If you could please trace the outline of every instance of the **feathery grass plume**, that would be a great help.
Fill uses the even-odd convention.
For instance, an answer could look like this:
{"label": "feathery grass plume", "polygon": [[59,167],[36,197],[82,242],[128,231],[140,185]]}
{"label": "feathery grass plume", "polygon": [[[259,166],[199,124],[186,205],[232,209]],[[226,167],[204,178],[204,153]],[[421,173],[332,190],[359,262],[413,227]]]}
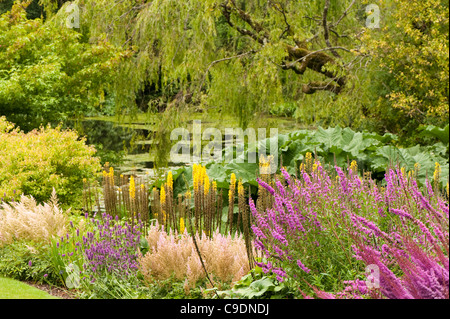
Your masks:
{"label": "feathery grass plume", "polygon": [[59,206],[55,191],[53,191],[50,201],[43,204],[38,205],[33,197],[27,197],[22,195],[19,202],[6,203],[0,204],[0,247],[19,240],[29,240],[42,243],[49,242],[53,236],[63,236],[66,232],[66,226],[68,222],[67,214],[62,211]]}
{"label": "feathery grass plume", "polygon": [[[156,223],[150,226],[146,238],[149,244],[150,249],[144,256],[139,257],[139,269],[147,282],[152,282],[156,280],[166,280],[172,276],[177,280],[186,282],[188,287],[193,288],[199,279],[204,279],[206,275],[194,247],[193,238],[185,232],[181,234],[171,231],[167,233]],[[216,231],[212,239],[204,235],[200,237],[197,232],[196,237],[197,242],[202,254],[208,273],[225,283],[235,282],[241,278],[241,276],[249,271],[247,256],[245,250],[245,245],[242,235],[232,239],[231,235],[225,236]]]}

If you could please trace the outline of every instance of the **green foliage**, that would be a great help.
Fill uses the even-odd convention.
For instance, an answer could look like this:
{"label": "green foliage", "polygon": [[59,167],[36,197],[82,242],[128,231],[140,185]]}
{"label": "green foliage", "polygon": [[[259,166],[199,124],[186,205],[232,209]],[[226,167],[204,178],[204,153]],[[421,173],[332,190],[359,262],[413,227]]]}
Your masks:
{"label": "green foliage", "polygon": [[278,281],[275,274],[263,274],[261,267],[255,267],[248,274],[244,276],[229,290],[218,291],[219,296],[222,298],[258,299],[290,299],[299,297],[300,293],[293,281],[288,280],[281,282]]}
{"label": "green foliage", "polygon": [[447,124],[444,128],[440,128],[432,125],[427,126],[423,128],[420,134],[421,137],[426,137],[430,138],[435,141],[437,140],[439,144],[440,142],[444,148],[445,146],[447,150],[446,153],[448,159],[449,153],[449,124]]}
{"label": "green foliage", "polygon": [[10,199],[14,193],[18,194],[32,195],[39,203],[49,199],[54,188],[60,203],[64,206],[70,205],[76,207],[82,203],[83,178],[93,180],[101,168],[98,158],[94,157],[96,150],[92,147],[86,145],[84,139],[80,139],[74,131],[67,130],[63,131],[59,128],[53,129],[49,127],[33,131],[26,134],[11,126],[4,117],[0,119],[0,128],[9,128],[10,132],[0,132],[0,177],[0,193]]}
{"label": "green foliage", "polygon": [[25,130],[30,130],[37,127],[41,124],[45,125],[49,122],[59,122],[71,117],[81,117],[92,111],[100,109],[105,102],[105,93],[110,89],[115,70],[121,61],[126,57],[127,53],[111,45],[108,41],[101,37],[91,43],[87,43],[78,32],[54,21],[49,19],[45,24],[41,19],[27,20],[24,4],[17,4],[12,7],[10,14],[1,14],[0,22],[0,114],[7,116],[9,120],[15,123]]}
{"label": "green foliage", "polygon": [[449,69],[449,43],[448,32],[449,24],[448,15],[449,5],[448,1],[435,0],[423,1],[396,0],[394,1],[375,1],[380,7],[382,14],[382,29],[367,30],[362,39],[365,46],[364,50],[372,55],[377,69],[372,72],[373,84],[368,88],[372,95],[375,103],[369,107],[368,113],[372,114],[374,121],[378,121],[377,126],[382,126],[390,131],[398,132],[403,137],[413,143],[417,140],[412,133],[421,125],[431,124],[440,126],[448,123]]}
{"label": "green foliage", "polygon": [[[431,179],[437,161],[441,166],[441,182],[445,184],[449,176],[448,149],[441,142],[430,146],[417,146],[405,148],[396,145],[398,136],[388,133],[381,135],[367,131],[356,132],[349,128],[338,127],[325,129],[320,127],[316,130],[301,130],[292,132],[288,134],[280,134],[272,139],[277,139],[278,145],[278,164],[284,166],[290,174],[295,175],[308,152],[314,154],[324,167],[337,165],[341,167],[347,167],[352,160],[356,160],[361,172],[366,171],[372,173],[372,177],[382,181],[388,167],[398,165],[408,171],[414,171],[417,162],[420,167],[417,177],[419,183],[424,184],[426,178]],[[206,164],[208,177],[217,182],[217,188],[228,190],[231,174],[235,173],[237,178],[242,180],[243,184],[252,186],[254,191],[258,185],[256,179],[259,172],[259,163],[248,163],[250,145],[246,144],[243,153],[244,162],[240,163],[236,155],[236,149],[234,149],[233,160],[227,162],[224,155],[221,162],[210,162]],[[181,167],[173,171],[174,187],[175,196],[193,187],[192,180],[192,167]],[[267,150],[266,154],[270,153],[270,138],[258,142],[256,152]],[[159,179],[155,184],[159,189],[164,181]],[[429,128],[434,131],[440,132],[440,130]],[[442,136],[445,140],[445,132]]]}
{"label": "green foliage", "polygon": [[45,282],[60,285],[59,276],[56,272],[49,254],[48,245],[45,245],[31,242],[19,241],[0,248],[0,275],[23,281]]}
{"label": "green foliage", "polygon": [[[82,8],[80,32],[84,38],[98,39],[105,35],[114,45],[133,50],[137,53],[119,66],[114,87],[116,111],[136,109],[137,101],[140,108],[145,101],[151,110],[189,105],[201,110],[219,109],[223,112],[238,116],[244,128],[257,111],[269,111],[272,105],[296,105],[300,101],[303,109],[309,107],[308,96],[302,90],[302,85],[325,80],[334,81],[333,75],[346,75],[353,83],[360,84],[357,63],[366,58],[348,50],[339,50],[341,58],[336,59],[326,49],[318,58],[323,68],[310,66],[305,72],[299,72],[300,62],[295,62],[297,69],[285,64],[297,59],[289,54],[289,50],[304,46],[307,53],[326,48],[322,25],[315,22],[314,17],[323,15],[324,5],[321,1],[305,5],[299,2],[283,1],[279,2],[198,0],[186,2],[163,0],[147,2],[127,0],[111,6],[110,1],[76,0],[75,4]],[[332,28],[338,36],[331,36],[333,44],[356,48],[358,42],[355,35],[362,30],[363,24],[355,18],[355,10],[344,11],[354,2],[350,0],[332,1],[327,16],[330,24],[339,20]],[[342,100],[333,93],[323,92],[313,101],[330,103],[334,99],[343,109],[349,100],[356,100],[361,94],[357,87],[348,92],[348,98]],[[41,1],[49,17],[62,22],[67,16],[61,1],[51,0]],[[359,107],[353,107],[352,122],[359,118]],[[349,114],[350,106],[340,111],[341,114]],[[242,12],[246,13],[252,22],[245,21]],[[257,40],[263,34],[267,42]],[[254,30],[256,25],[260,25],[262,30]],[[328,92],[329,88],[326,84],[324,90]],[[225,10],[229,5],[230,14]]]}
{"label": "green foliage", "polygon": [[117,270],[102,275],[93,283],[83,282],[88,279],[82,280],[82,290],[78,297],[81,299],[139,299],[145,297],[147,289],[138,287],[140,283],[137,277],[130,277],[125,280],[123,280]]}
{"label": "green foliage", "polygon": [[173,276],[165,280],[160,281],[156,281],[152,283],[147,283],[147,297],[153,299],[204,299],[207,291],[204,287],[206,283],[206,279],[199,281],[195,287],[189,289],[185,289],[185,283],[181,281],[177,280]]}

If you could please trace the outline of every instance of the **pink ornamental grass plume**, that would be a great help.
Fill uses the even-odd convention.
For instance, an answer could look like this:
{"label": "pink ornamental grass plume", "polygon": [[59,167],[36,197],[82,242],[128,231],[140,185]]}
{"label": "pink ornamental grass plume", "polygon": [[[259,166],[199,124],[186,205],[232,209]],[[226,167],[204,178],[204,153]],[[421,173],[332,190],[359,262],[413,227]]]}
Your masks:
{"label": "pink ornamental grass plume", "polygon": [[55,191],[54,190],[52,196],[49,202],[38,205],[36,201],[33,197],[27,197],[22,195],[19,202],[6,203],[0,204],[0,247],[4,245],[9,244],[17,240],[30,240],[43,243],[49,242],[52,237],[59,237],[65,234],[68,220],[67,215],[59,206]]}
{"label": "pink ornamental grass plume", "polygon": [[[185,281],[187,289],[194,286],[198,280],[206,278],[206,275],[202,266],[194,245],[192,236],[185,232],[181,234],[170,231],[168,234],[157,222],[149,227],[148,234],[146,238],[149,244],[149,250],[144,256],[140,256],[139,261],[139,268],[147,282],[151,282],[155,280],[165,280],[173,276],[176,280]],[[202,236],[196,235],[196,240],[208,273],[214,278],[222,282],[232,283],[237,281],[244,275],[249,272],[248,260],[244,238],[240,235],[233,238],[230,234],[224,236],[217,231],[212,234],[212,238],[207,237],[203,232]]]}

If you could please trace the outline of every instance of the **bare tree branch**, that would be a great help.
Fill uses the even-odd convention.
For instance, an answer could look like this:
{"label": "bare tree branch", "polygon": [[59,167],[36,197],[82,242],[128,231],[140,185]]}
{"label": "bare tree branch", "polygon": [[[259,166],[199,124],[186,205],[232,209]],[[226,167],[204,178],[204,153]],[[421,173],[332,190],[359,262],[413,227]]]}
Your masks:
{"label": "bare tree branch", "polygon": [[327,18],[330,2],[330,0],[325,0],[325,4],[323,14],[322,21],[324,32],[324,38],[328,48],[330,48],[330,50],[335,57],[340,58],[342,57],[332,48],[332,47],[331,43],[329,39],[329,30],[328,25]]}
{"label": "bare tree branch", "polygon": [[202,81],[199,87],[199,91],[201,91],[204,85],[207,75],[212,67],[216,64],[222,62],[243,57],[257,52],[255,50],[251,50],[249,51],[235,56],[224,58],[217,60],[214,61],[210,63],[203,76]]}
{"label": "bare tree branch", "polygon": [[283,16],[286,27],[284,31],[282,33],[279,38],[282,39],[286,33],[288,35],[291,30],[291,26],[288,22],[286,14],[286,11],[284,7],[281,3],[275,2],[269,0],[269,2],[276,11],[280,12]]}
{"label": "bare tree branch", "polygon": [[331,28],[335,28],[347,15],[350,10],[354,4],[355,4],[356,0],[353,0],[351,4],[349,6],[344,12],[338,20],[329,27]]}

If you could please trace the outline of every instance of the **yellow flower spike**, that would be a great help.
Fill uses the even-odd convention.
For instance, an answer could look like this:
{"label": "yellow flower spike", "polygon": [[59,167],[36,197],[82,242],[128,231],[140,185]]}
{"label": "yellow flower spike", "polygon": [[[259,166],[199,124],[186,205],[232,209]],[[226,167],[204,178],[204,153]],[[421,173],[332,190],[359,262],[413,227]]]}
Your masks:
{"label": "yellow flower spike", "polygon": [[305,164],[303,163],[301,163],[299,168],[300,172],[303,172],[305,169]]}
{"label": "yellow flower spike", "polygon": [[312,153],[308,152],[307,152],[305,157],[306,167],[311,167],[312,163]]}
{"label": "yellow flower spike", "polygon": [[173,189],[173,178],[172,171],[169,171],[168,173],[167,180],[167,184],[170,189]]}
{"label": "yellow flower spike", "polygon": [[266,157],[263,155],[261,155],[259,159],[259,165],[261,174],[269,174],[270,170],[270,166],[272,161],[273,161],[273,156],[271,155]]}
{"label": "yellow flower spike", "polygon": [[185,195],[187,199],[191,199],[192,197],[192,195],[190,191],[187,191],[185,194]]}
{"label": "yellow flower spike", "polygon": [[197,193],[199,186],[199,169],[198,164],[194,164],[193,167],[193,183],[194,189]]}
{"label": "yellow flower spike", "polygon": [[358,169],[358,165],[356,161],[354,159],[351,163],[350,168],[354,173],[356,173]]}
{"label": "yellow flower spike", "polygon": [[402,177],[406,177],[406,171],[405,167],[401,167],[401,173]]}
{"label": "yellow flower spike", "polygon": [[166,200],[165,188],[164,185],[161,187],[160,196],[160,202],[161,204],[165,204]]}
{"label": "yellow flower spike", "polygon": [[184,233],[185,229],[185,225],[184,220],[181,216],[180,221],[180,232],[181,234]]}
{"label": "yellow flower spike", "polygon": [[235,188],[236,180],[236,176],[233,172],[231,175],[230,182],[230,189],[234,190]]}
{"label": "yellow flower spike", "polygon": [[[201,181],[202,185],[204,185],[207,175],[206,171],[206,167],[203,167],[202,165],[201,176]],[[208,177],[208,181],[209,183],[209,179]]]}
{"label": "yellow flower spike", "polygon": [[439,163],[437,161],[435,164],[435,170],[433,176],[435,182],[438,182],[440,179],[441,171],[441,167]]}
{"label": "yellow flower spike", "polygon": [[204,192],[205,194],[209,194],[210,186],[210,181],[208,175],[207,176],[205,171],[204,178]]}
{"label": "yellow flower spike", "polygon": [[212,185],[214,192],[217,192],[217,183],[218,182],[214,181],[213,180]]}
{"label": "yellow flower spike", "polygon": [[449,182],[447,182],[446,186],[447,198],[449,198],[450,197],[449,194]]}
{"label": "yellow flower spike", "polygon": [[241,178],[238,183],[238,194],[241,196],[245,195],[244,194],[244,189],[243,184]]}
{"label": "yellow flower spike", "polygon": [[111,183],[114,187],[114,168],[112,167],[110,167],[109,174],[109,176],[111,180]]}
{"label": "yellow flower spike", "polygon": [[135,181],[133,176],[131,176],[130,179],[130,184],[129,191],[131,199],[135,199],[136,193],[135,185]]}
{"label": "yellow flower spike", "polygon": [[145,188],[145,185],[143,184],[140,185],[142,190],[146,189]]}

